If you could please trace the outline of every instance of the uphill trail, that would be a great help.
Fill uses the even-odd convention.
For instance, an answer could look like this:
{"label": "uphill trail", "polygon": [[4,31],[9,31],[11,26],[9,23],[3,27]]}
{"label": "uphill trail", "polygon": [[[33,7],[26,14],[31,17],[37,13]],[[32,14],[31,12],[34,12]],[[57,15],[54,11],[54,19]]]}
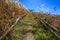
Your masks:
{"label": "uphill trail", "polygon": [[[14,28],[14,30],[16,34],[15,35],[16,39],[12,39],[15,40],[35,40],[33,33],[32,34],[33,26],[32,25],[34,21],[33,22],[34,18],[30,13],[27,13],[25,17],[19,21],[19,22]],[[14,38],[13,36],[12,38]]]}
{"label": "uphill trail", "polygon": [[27,30],[28,32],[26,34],[25,40],[34,40],[34,37],[31,31],[32,31],[33,27],[32,26],[32,18],[31,17],[27,20],[29,21],[25,21],[28,26]]}
{"label": "uphill trail", "polygon": [[[35,19],[36,16],[34,17],[35,16],[30,13],[29,11],[23,19],[20,20],[16,26],[14,27],[14,31],[15,31],[15,36],[11,38],[13,38],[13,40],[36,40],[36,38],[32,31],[34,31],[34,28],[37,29],[35,30],[35,33],[38,33],[38,31],[41,37],[42,40],[46,39],[47,40],[47,38],[44,37],[44,35],[48,37],[47,35],[49,35],[51,31],[51,34],[53,34],[53,36],[57,37],[58,39],[59,40],[59,38],[58,35],[53,30],[56,30],[56,28],[50,27],[49,26],[46,26],[46,24],[43,21],[42,22],[40,22],[41,20],[39,20],[40,18],[37,17],[38,20]],[[44,26],[42,26],[42,28],[40,26],[38,26],[38,28],[33,27],[33,24],[37,22],[37,24],[39,24],[39,25],[44,25]],[[44,27],[48,29],[48,31],[46,31],[46,33],[43,32],[43,31],[47,29],[45,29],[43,30]],[[43,24],[39,24],[39,22]],[[40,40],[40,37],[38,36],[39,37],[39,40]],[[37,21],[39,21],[38,23]],[[50,31],[49,33],[48,31]],[[46,34],[47,33],[47,35]],[[42,32],[43,32],[43,33]],[[42,34],[41,34],[42,33]],[[38,35],[38,34],[37,34]],[[52,37],[52,36],[51,36]],[[44,37],[44,38],[43,37]],[[49,39],[49,38],[48,39]],[[54,39],[54,38],[53,39]]]}

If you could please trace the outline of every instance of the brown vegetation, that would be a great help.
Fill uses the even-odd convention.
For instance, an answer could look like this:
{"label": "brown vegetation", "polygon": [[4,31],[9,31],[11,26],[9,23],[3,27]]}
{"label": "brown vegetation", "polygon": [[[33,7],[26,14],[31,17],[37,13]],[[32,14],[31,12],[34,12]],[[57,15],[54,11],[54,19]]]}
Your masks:
{"label": "brown vegetation", "polygon": [[47,13],[45,14],[41,12],[32,12],[32,13],[37,15],[38,17],[42,18],[46,17],[47,21],[52,25],[56,27],[59,27],[60,25],[60,16],[58,15],[49,14]]}
{"label": "brown vegetation", "polygon": [[[0,0],[0,36],[1,36],[7,31],[5,30],[9,30],[8,29],[15,21],[14,20],[19,16],[23,16],[25,14],[25,10],[21,7],[18,7],[21,5],[19,3],[11,2],[11,4],[8,0]],[[5,2],[7,1],[8,3]],[[19,5],[18,6],[18,4],[19,4]],[[4,38],[4,40],[5,40],[5,39]]]}

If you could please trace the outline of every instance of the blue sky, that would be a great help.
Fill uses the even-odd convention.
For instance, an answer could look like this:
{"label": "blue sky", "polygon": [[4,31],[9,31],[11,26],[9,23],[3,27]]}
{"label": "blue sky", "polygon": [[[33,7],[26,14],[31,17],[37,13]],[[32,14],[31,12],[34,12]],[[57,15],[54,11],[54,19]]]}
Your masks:
{"label": "blue sky", "polygon": [[55,13],[60,14],[60,0],[20,0],[21,3],[28,9],[38,10],[49,11],[53,13],[55,12],[52,10],[55,8],[57,8],[56,12]]}

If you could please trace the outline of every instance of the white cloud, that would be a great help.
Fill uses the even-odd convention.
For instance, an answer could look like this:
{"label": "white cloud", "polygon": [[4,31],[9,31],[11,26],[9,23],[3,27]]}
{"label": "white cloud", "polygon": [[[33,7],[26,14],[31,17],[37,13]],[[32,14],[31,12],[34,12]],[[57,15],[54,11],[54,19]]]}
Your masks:
{"label": "white cloud", "polygon": [[44,7],[45,5],[46,4],[42,4],[41,7]]}
{"label": "white cloud", "polygon": [[40,9],[40,11],[47,12],[49,12],[49,7],[47,7],[45,3],[43,4],[41,4]]}
{"label": "white cloud", "polygon": [[45,4],[41,4],[40,9],[41,10],[43,11],[45,8]]}
{"label": "white cloud", "polygon": [[49,12],[49,7],[47,7],[46,10],[47,11]]}
{"label": "white cloud", "polygon": [[12,0],[15,2],[19,2],[19,0]]}

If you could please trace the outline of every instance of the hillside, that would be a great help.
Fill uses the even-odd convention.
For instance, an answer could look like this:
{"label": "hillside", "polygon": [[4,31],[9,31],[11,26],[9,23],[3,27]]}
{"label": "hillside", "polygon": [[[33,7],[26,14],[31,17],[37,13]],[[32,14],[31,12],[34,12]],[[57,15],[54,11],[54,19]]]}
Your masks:
{"label": "hillside", "polygon": [[54,27],[59,27],[60,23],[59,19],[60,21],[60,15],[56,15],[47,13],[39,12],[35,12],[31,11],[33,15],[34,14],[35,14],[39,17],[44,18],[44,16],[47,20],[47,22],[48,20],[50,24],[56,26]]}
{"label": "hillside", "polygon": [[[60,16],[56,15],[46,14],[48,13],[45,14],[37,12],[33,12],[28,10],[25,8],[24,8],[22,4],[18,2],[14,2],[11,0],[0,0],[0,38],[2,40],[59,40],[59,38],[55,37],[54,38],[54,34],[53,36],[51,32],[50,32],[48,28],[50,27],[46,28],[48,29],[44,28],[45,26],[43,24],[39,24],[42,23],[39,21],[43,21],[44,22],[45,21],[52,25],[53,25],[53,29],[56,28],[58,29],[58,32],[56,32],[58,36],[59,35],[60,38],[60,26],[59,28],[60,24],[60,20],[59,22],[60,18]],[[1,38],[2,35],[4,35],[4,34],[8,29],[9,31],[9,29],[13,24],[14,26],[13,25],[13,29],[12,27],[11,30],[7,33],[6,34],[3,38],[2,36],[2,39]],[[17,20],[20,16],[22,18],[17,22],[18,23],[14,25],[14,23],[16,22],[16,18]],[[37,19],[33,16],[35,15],[36,16],[40,18],[42,18],[42,20]],[[45,16],[47,20],[44,20],[44,18]],[[46,23],[45,22],[45,24],[46,24]],[[34,14],[34,15],[33,15],[33,14]]]}

